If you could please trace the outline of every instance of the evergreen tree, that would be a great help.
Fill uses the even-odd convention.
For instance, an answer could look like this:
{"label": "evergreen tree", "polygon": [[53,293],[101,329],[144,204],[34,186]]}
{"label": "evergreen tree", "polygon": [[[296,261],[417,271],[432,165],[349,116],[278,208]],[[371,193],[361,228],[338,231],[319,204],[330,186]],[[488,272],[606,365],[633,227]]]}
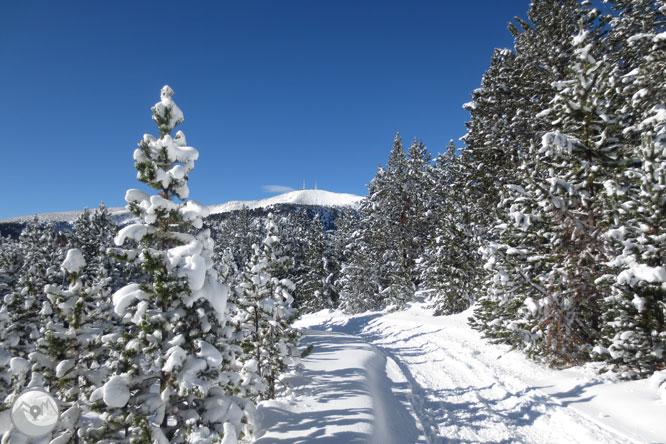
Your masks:
{"label": "evergreen tree", "polygon": [[481,273],[476,268],[479,261],[477,244],[478,240],[469,204],[471,197],[462,175],[464,170],[460,157],[456,156],[456,146],[451,140],[446,152],[438,156],[435,167],[432,172],[433,186],[431,201],[427,214],[428,218],[436,222],[430,232],[426,246],[418,264],[424,289],[437,315],[457,313],[466,309],[474,302],[475,294],[479,285]]}
{"label": "evergreen tree", "polygon": [[607,192],[621,200],[620,210],[616,214],[616,225],[607,232],[607,236],[618,248],[617,253],[610,263],[616,273],[610,294],[604,298],[600,344],[595,348],[595,352],[605,360],[625,378],[646,377],[666,363],[664,352],[666,345],[666,291],[664,287],[666,280],[666,243],[663,236],[666,231],[666,120],[665,106],[657,107],[641,126],[644,135],[642,143],[633,153],[640,162],[628,168],[625,175],[631,178],[630,186],[623,188],[610,180],[607,184]]}
{"label": "evergreen tree", "polygon": [[596,282],[604,273],[602,265],[607,253],[600,235],[604,229],[607,206],[602,184],[614,175],[620,144],[615,135],[613,108],[606,95],[609,76],[603,61],[597,61],[596,42],[591,30],[583,28],[573,39],[576,59],[570,65],[569,80],[555,84],[559,91],[550,108],[539,114],[553,118],[552,124],[558,131],[546,133],[539,148],[534,147],[524,159],[520,170],[524,176],[520,183],[507,186],[501,206],[505,210],[503,219],[495,226],[498,242],[489,244],[486,250],[488,261],[487,265],[494,273],[491,290],[483,299],[476,313],[476,326],[482,328],[490,321],[486,334],[494,338],[523,344],[530,354],[544,358],[553,364],[562,365],[587,359],[598,330],[600,289]]}
{"label": "evergreen tree", "polygon": [[14,290],[17,284],[18,279],[20,275],[20,270],[23,265],[23,258],[19,251],[19,242],[10,238],[0,237],[0,295],[3,295]]}
{"label": "evergreen tree", "polygon": [[[487,230],[494,220],[499,199],[499,191],[504,184],[512,182],[520,159],[520,153],[526,151],[533,137],[528,126],[521,123],[527,120],[523,114],[529,99],[524,95],[521,82],[523,62],[510,49],[497,49],[492,56],[490,66],[482,78],[481,87],[472,92],[472,101],[463,106],[470,114],[470,120],[466,124],[468,132],[463,138],[466,145],[461,149],[462,165],[467,167],[465,186],[475,196],[468,203],[475,208],[473,222],[479,227]],[[514,124],[520,118],[521,124]]]}
{"label": "evergreen tree", "polygon": [[483,245],[495,241],[491,228],[497,220],[504,217],[498,213],[498,206],[502,198],[500,194],[505,185],[518,183],[523,179],[518,175],[520,164],[532,145],[538,145],[543,134],[551,129],[550,122],[541,113],[550,103],[557,93],[556,82],[565,80],[574,51],[571,37],[576,33],[580,22],[588,23],[596,19],[597,13],[575,0],[533,0],[527,13],[528,20],[516,18],[517,25],[512,23],[508,27],[515,39],[515,50],[501,49],[494,51],[489,68],[483,77],[481,87],[473,92],[472,101],[464,106],[470,113],[471,120],[467,123],[468,132],[463,138],[467,145],[460,150],[465,167],[466,185],[473,197],[469,203],[474,209],[472,222]]}
{"label": "evergreen tree", "polygon": [[635,148],[641,145],[641,124],[653,107],[666,102],[666,94],[660,86],[666,81],[666,75],[661,67],[666,59],[666,45],[662,39],[656,37],[666,30],[666,10],[663,0],[609,0],[612,11],[607,20],[611,26],[607,36],[608,56],[612,59],[617,80],[614,94],[617,99],[622,100],[621,109],[621,120],[625,136]]}
{"label": "evergreen tree", "polygon": [[341,269],[346,276],[342,278],[344,306],[356,311],[391,305],[399,309],[413,297],[420,280],[416,262],[423,252],[429,224],[427,210],[428,201],[430,157],[422,142],[414,141],[406,157],[401,139],[397,133],[385,168],[380,167],[375,177],[368,186],[369,194],[360,204],[360,227],[352,236],[353,245],[349,263]]}
{"label": "evergreen tree", "polygon": [[247,263],[251,256],[252,252],[252,245],[261,241],[261,229],[254,222],[247,207],[243,206],[240,210],[234,212],[224,221],[220,223],[214,233],[217,248],[216,251],[217,258],[221,256],[227,248],[231,249],[231,252],[236,263],[237,268],[241,268]]}
{"label": "evergreen tree", "polygon": [[[338,247],[342,261],[340,276],[336,284],[339,289],[339,308],[345,312],[354,314],[382,307],[382,302],[380,292],[378,268],[373,257],[376,251],[371,244],[367,219],[349,214],[342,217],[338,222],[338,228],[336,236],[338,240]],[[364,199],[361,203],[361,215],[368,201]]]}
{"label": "evergreen tree", "polygon": [[43,287],[50,282],[60,283],[65,280],[59,266],[63,259],[64,247],[67,242],[66,236],[55,231],[52,225],[41,226],[36,216],[24,229],[19,237],[16,253],[22,260],[20,266],[13,260],[11,266],[17,277],[3,297],[0,311],[0,368],[4,367],[0,379],[0,398],[3,408],[9,408],[17,397],[28,387],[43,387],[43,381],[31,372],[28,358],[35,350],[35,343],[41,337],[42,313],[47,302]]}
{"label": "evergreen tree", "polygon": [[224,433],[247,434],[251,431],[247,424],[252,408],[246,401],[231,396],[239,377],[234,369],[233,354],[226,341],[231,330],[225,323],[228,286],[220,282],[212,259],[214,243],[208,230],[201,230],[203,218],[209,215],[208,207],[189,199],[188,177],[198,156],[198,150],[187,146],[184,134],[180,130],[172,139],[171,130],[183,120],[183,115],[172,99],[173,91],[166,85],[161,92],[161,100],[153,108],[153,117],[160,130],[159,139],[145,134],[134,154],[137,178],[160,193],[151,196],[139,190],[127,190],[126,199],[130,212],[140,220],[120,230],[114,240],[119,247],[132,239],[138,248],[114,252],[138,263],[149,278],[145,283],[129,283],[113,294],[114,311],[121,318],[125,332],[108,345],[112,351],[111,374],[102,388],[93,394],[92,401],[103,400],[112,419],[121,414],[126,429],[116,429],[116,420],[99,429],[104,438],[119,442],[145,443],[212,442]]}
{"label": "evergreen tree", "polygon": [[306,209],[300,209],[289,213],[279,219],[278,229],[279,233],[281,249],[289,258],[289,264],[281,268],[282,278],[287,278],[296,284],[296,288],[292,295],[294,299],[294,306],[300,309],[305,301],[309,297],[303,285],[309,272],[309,265],[306,260],[306,252],[308,248],[307,241],[311,223],[311,218]]}
{"label": "evergreen tree", "polygon": [[311,222],[303,243],[305,250],[304,264],[305,273],[297,284],[301,295],[298,307],[301,312],[313,312],[328,308],[333,308],[337,302],[337,293],[334,286],[335,276],[335,263],[327,241],[321,218],[317,213]]}
{"label": "evergreen tree", "polygon": [[284,273],[284,266],[290,260],[282,255],[278,227],[271,212],[267,217],[266,228],[267,234],[261,245],[254,245],[253,254],[243,273],[236,304],[238,311],[237,323],[243,351],[243,386],[244,395],[257,399],[270,399],[275,397],[277,384],[280,374],[289,367],[297,364],[299,352],[296,346],[298,338],[297,330],[290,326],[296,313],[291,307],[293,300],[291,294],[296,286],[287,279],[277,277]]}
{"label": "evergreen tree", "polygon": [[112,331],[109,291],[103,285],[109,281],[99,281],[94,285],[87,285],[82,278],[86,273],[86,262],[80,250],[70,248],[61,266],[62,270],[70,281],[68,288],[50,284],[45,286],[44,291],[48,299],[44,304],[40,312],[40,336],[36,343],[36,349],[29,357],[34,380],[37,375],[44,386],[57,400],[62,413],[58,428],[53,432],[58,443],[97,442],[89,436],[88,432],[99,420],[98,416],[90,411],[90,397],[93,391],[101,386],[104,376],[103,365],[107,357],[102,352],[102,336]]}

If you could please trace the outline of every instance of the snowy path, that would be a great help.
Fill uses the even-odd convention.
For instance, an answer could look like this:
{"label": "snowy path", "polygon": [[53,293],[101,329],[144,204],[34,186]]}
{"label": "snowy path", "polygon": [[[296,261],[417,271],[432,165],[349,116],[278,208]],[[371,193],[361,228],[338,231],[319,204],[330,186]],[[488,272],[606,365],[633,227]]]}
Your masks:
{"label": "snowy path", "polygon": [[292,396],[262,403],[259,409],[261,424],[269,431],[254,443],[259,444],[332,444],[343,443],[358,444],[372,442],[391,444],[426,442],[418,438],[419,433],[412,413],[396,399],[390,388],[392,383],[386,376],[386,360],[375,348],[360,338],[342,333],[309,331],[302,344],[314,346],[312,355],[304,360],[305,368],[300,374],[283,378],[283,382],[293,388]]}
{"label": "snowy path", "polygon": [[300,325],[314,330],[307,335],[306,341],[315,346],[313,354],[304,362],[305,367],[300,380],[294,376],[288,383],[295,387],[291,398],[272,401],[261,406],[262,423],[268,431],[257,443],[294,444],[375,443],[379,444],[512,443],[666,443],[666,407],[645,381],[612,384],[583,369],[556,371],[533,364],[516,352],[508,352],[506,347],[488,345],[466,325],[466,315],[435,318],[416,303],[409,311],[389,314],[374,313],[352,317],[323,312],[300,321]]}

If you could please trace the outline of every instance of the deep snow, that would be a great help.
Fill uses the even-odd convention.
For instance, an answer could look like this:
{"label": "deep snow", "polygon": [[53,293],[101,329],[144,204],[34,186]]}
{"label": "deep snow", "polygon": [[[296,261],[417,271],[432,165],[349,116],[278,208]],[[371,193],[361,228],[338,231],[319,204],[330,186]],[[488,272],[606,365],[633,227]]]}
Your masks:
{"label": "deep snow", "polygon": [[306,316],[296,324],[305,330],[304,345],[314,345],[313,353],[303,361],[303,370],[286,377],[283,382],[292,389],[288,396],[261,403],[258,409],[261,433],[258,444],[322,444],[375,443],[379,444],[446,443],[666,443],[666,403],[648,381],[616,382],[609,376],[600,376],[592,365],[564,370],[553,370],[527,360],[522,354],[507,347],[488,344],[466,324],[471,311],[453,316],[433,317],[423,303],[414,303],[405,312],[372,312],[349,317],[338,312],[324,311]]}

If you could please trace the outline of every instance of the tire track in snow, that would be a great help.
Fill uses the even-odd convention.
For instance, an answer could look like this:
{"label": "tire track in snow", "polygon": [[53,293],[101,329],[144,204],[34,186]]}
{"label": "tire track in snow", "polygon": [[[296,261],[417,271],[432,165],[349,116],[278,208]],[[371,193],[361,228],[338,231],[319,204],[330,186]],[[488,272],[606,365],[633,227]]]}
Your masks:
{"label": "tire track in snow", "polygon": [[[472,344],[444,329],[436,330],[425,327],[417,327],[391,318],[392,324],[377,320],[371,322],[359,334],[394,360],[408,380],[412,392],[414,411],[420,419],[431,443],[507,443],[511,442],[540,443],[564,442],[569,443],[619,443],[627,441],[609,432],[524,383],[518,378],[506,372],[501,372],[495,362],[488,362]],[[395,328],[412,333],[406,338],[400,338],[400,334],[385,334]]]}
{"label": "tire track in snow", "polygon": [[[469,331],[435,325],[421,325],[397,313],[381,318],[374,316],[352,318],[347,324],[321,326],[356,335],[379,349],[387,357],[386,370],[389,377],[394,370],[399,372],[405,379],[407,393],[400,395],[407,398],[429,444],[463,443],[505,444],[512,443],[546,444],[551,443],[590,443],[619,444],[627,441],[540,391],[524,382],[520,376],[498,363],[498,350],[469,338]],[[394,384],[394,389],[401,385]]]}

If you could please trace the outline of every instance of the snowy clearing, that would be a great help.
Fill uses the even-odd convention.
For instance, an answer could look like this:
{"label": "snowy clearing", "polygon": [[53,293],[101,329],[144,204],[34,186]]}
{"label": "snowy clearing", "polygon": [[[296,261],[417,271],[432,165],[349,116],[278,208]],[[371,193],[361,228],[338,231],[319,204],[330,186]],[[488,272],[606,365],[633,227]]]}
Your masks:
{"label": "snowy clearing", "polygon": [[666,404],[648,381],[616,382],[595,373],[592,367],[552,370],[529,361],[523,355],[504,346],[489,345],[466,324],[470,311],[455,316],[433,317],[422,303],[414,303],[404,312],[372,312],[350,317],[337,312],[325,311],[306,316],[296,324],[307,331],[302,344],[314,346],[312,354],[304,360],[304,370],[283,380],[294,389],[289,396],[262,403],[259,408],[260,427],[266,432],[257,440],[258,444],[355,443],[402,444],[419,443],[666,443]]}

